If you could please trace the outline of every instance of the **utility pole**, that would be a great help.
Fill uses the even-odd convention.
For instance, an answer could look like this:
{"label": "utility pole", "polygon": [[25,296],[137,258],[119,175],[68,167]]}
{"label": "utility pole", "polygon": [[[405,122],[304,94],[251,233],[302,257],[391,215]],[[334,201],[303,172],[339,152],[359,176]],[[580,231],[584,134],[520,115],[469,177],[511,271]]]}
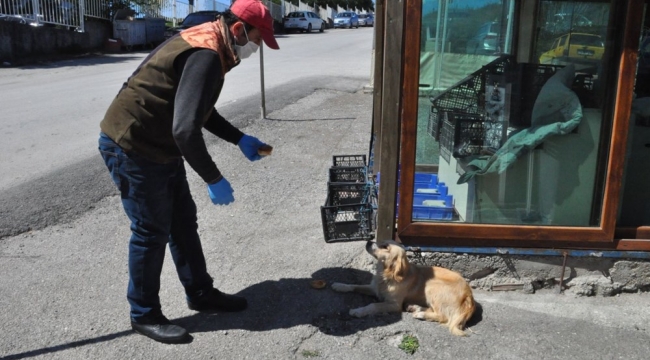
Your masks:
{"label": "utility pole", "polygon": [[263,50],[264,44],[262,43],[259,48],[260,52],[260,69],[261,91],[261,119],[266,119],[265,95],[264,72],[264,63]]}

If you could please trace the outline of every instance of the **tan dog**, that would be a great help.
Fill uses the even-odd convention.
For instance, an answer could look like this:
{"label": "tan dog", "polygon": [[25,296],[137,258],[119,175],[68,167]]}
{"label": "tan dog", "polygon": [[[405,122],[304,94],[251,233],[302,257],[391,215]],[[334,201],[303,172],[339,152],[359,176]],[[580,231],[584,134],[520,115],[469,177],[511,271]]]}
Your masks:
{"label": "tan dog", "polygon": [[356,317],[362,317],[379,313],[396,312],[401,312],[406,306],[406,310],[413,313],[413,317],[423,320],[438,322],[442,324],[446,324],[452,334],[460,336],[466,335],[463,329],[466,323],[472,316],[476,308],[471,289],[467,283],[459,273],[440,267],[426,267],[408,263],[405,248],[393,241],[387,241],[379,244],[369,241],[366,246],[366,250],[378,260],[377,264],[376,273],[369,285],[354,285],[338,283],[332,284],[332,289],[341,292],[356,292],[376,296],[381,302],[350,310],[349,314]]}

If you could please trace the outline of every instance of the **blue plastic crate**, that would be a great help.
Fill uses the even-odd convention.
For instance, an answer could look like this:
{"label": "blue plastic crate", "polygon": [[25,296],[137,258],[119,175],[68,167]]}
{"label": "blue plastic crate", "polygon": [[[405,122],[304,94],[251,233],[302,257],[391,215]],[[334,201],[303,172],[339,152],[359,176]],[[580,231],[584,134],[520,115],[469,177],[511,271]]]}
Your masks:
{"label": "blue plastic crate", "polygon": [[[454,214],[453,207],[453,198],[451,195],[437,196],[426,194],[414,194],[413,213],[412,215],[413,219],[424,220],[451,220]],[[432,206],[427,204],[431,202],[435,203],[439,203]]]}
{"label": "blue plastic crate", "polygon": [[443,183],[439,183],[435,185],[428,185],[422,184],[418,185],[417,182],[414,188],[414,195],[417,194],[428,194],[447,195],[448,193],[448,187]]}
{"label": "blue plastic crate", "polygon": [[[435,194],[419,193],[415,193],[413,197],[413,205],[423,205],[424,201],[431,200],[443,201],[447,204],[451,204],[452,202],[452,196],[450,195],[444,194]],[[448,206],[450,205],[442,205],[444,206]]]}
{"label": "blue plastic crate", "polygon": [[413,205],[413,213],[412,218],[418,220],[452,220],[454,212],[452,207],[439,207],[417,206]]}
{"label": "blue plastic crate", "polygon": [[420,173],[416,172],[415,175],[415,182],[417,183],[419,182],[433,184],[438,184],[438,178],[437,174],[427,173]]}
{"label": "blue plastic crate", "polygon": [[[429,185],[433,186],[438,184],[438,178],[437,174],[427,173],[420,173],[416,172],[415,174],[414,181],[416,185],[416,189],[417,188],[419,184],[420,186],[424,187],[424,185]],[[380,182],[380,172],[378,172],[376,176],[376,182],[378,186]],[[398,184],[399,182],[399,177],[398,179]]]}

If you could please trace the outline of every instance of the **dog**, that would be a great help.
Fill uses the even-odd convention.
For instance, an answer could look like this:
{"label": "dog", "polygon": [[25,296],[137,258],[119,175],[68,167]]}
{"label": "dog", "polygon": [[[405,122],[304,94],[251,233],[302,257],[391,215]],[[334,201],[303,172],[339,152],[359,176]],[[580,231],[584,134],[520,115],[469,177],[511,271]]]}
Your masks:
{"label": "dog", "polygon": [[408,263],[405,249],[395,241],[388,241],[378,244],[369,240],[366,245],[366,251],[377,259],[376,273],[369,285],[357,285],[337,283],[332,283],[332,289],[339,292],[356,292],[377,297],[381,302],[373,303],[363,307],[349,310],[349,315],[357,317],[363,317],[379,313],[402,312],[405,308],[415,318],[422,320],[438,322],[447,326],[453,335],[466,336],[464,329],[466,323],[472,316],[476,310],[476,306],[470,286],[459,273],[440,267],[426,267]]}

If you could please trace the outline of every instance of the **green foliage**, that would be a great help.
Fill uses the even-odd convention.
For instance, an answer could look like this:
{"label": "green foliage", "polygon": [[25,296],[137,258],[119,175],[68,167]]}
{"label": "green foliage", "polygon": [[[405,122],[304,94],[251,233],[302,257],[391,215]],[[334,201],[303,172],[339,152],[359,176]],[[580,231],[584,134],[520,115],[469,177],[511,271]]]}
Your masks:
{"label": "green foliage", "polygon": [[108,1],[106,10],[108,18],[112,20],[117,10],[123,9],[130,8],[130,1],[128,0],[112,0]]}
{"label": "green foliage", "polygon": [[405,352],[410,355],[414,354],[417,350],[419,347],[419,343],[418,339],[414,336],[410,335],[404,335],[402,341],[398,347]]}
{"label": "green foliage", "polygon": [[303,350],[301,354],[302,354],[303,357],[307,358],[318,357],[320,356],[320,352],[316,350]]}

